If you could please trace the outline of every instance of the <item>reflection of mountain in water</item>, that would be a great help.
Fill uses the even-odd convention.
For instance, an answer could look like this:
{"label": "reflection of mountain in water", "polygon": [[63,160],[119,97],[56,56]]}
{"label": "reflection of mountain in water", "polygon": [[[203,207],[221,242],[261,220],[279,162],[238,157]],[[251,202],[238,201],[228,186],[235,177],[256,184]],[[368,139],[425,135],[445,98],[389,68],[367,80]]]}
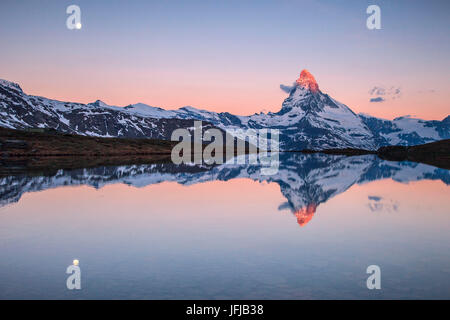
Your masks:
{"label": "reflection of mountain in water", "polygon": [[213,167],[204,166],[164,164],[156,164],[102,167],[88,169],[66,170],[60,170],[52,176],[33,176],[21,175],[9,176],[0,178],[0,206],[19,201],[23,193],[70,185],[89,185],[99,188],[107,184],[123,183],[137,187],[141,187],[168,181],[173,181],[186,185],[218,180],[225,181],[237,178],[248,178],[260,182],[264,181],[277,183],[287,201],[280,205],[280,209],[289,209],[296,215],[299,225],[303,226],[311,220],[319,204],[323,203],[334,196],[343,192],[353,185],[388,178],[401,182],[406,182],[426,179],[441,180],[448,185],[450,181],[450,171],[422,164],[407,162],[392,162],[381,160],[375,156],[370,155],[354,157],[318,154],[307,155],[298,153],[281,153],[280,158],[280,166],[277,174],[269,176],[261,175],[260,165],[251,165],[225,164]]}

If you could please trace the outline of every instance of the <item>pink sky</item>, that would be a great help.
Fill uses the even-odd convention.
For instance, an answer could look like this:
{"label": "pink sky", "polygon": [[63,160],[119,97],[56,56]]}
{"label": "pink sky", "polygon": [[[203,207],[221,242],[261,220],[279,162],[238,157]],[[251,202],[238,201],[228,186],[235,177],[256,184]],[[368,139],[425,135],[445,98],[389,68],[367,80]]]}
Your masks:
{"label": "pink sky", "polygon": [[[46,70],[56,76],[42,78],[31,75],[16,76],[26,93],[60,100],[87,103],[100,99],[108,104],[122,106],[139,102],[168,109],[174,109],[188,105],[198,108],[220,112],[228,112],[241,115],[248,115],[258,112],[279,111],[283,100],[289,95],[278,88],[281,83],[289,85],[297,78],[300,71],[293,70],[289,74],[280,72],[272,75],[260,74],[256,72],[240,73],[232,71],[217,73],[176,73],[169,70],[151,73],[112,69],[108,70],[84,68],[77,70],[69,70],[70,77],[60,76],[61,70]],[[449,115],[450,90],[445,90],[444,86],[424,86],[413,79],[409,81],[411,85],[407,87],[401,87],[402,95],[395,99],[387,97],[386,101],[379,103],[369,102],[370,79],[361,82],[361,76],[349,74],[342,76],[326,72],[314,73],[311,69],[322,91],[348,106],[356,113],[363,112],[379,117],[390,119],[404,115],[410,115],[429,120],[440,120]],[[380,86],[391,87],[392,83],[382,84]],[[292,81],[286,80],[290,77]]]}
{"label": "pink sky", "polygon": [[[0,54],[0,78],[18,82],[27,93],[60,100],[88,103],[100,99],[109,104],[123,106],[139,102],[168,109],[179,108],[188,105],[201,109],[247,115],[262,111],[278,111],[286,94],[279,89],[280,84],[290,85],[297,79],[302,69],[307,69],[315,76],[321,90],[354,110],[389,119],[404,115],[413,115],[421,118],[441,120],[450,113],[450,81],[449,3],[445,1],[378,1],[382,14],[382,30],[368,30],[366,26],[366,1],[235,1],[144,1],[120,2],[78,0],[82,13],[82,30],[75,31],[66,29],[65,5],[58,1],[47,1],[45,5],[29,0],[0,3],[0,29],[3,45]],[[385,102],[371,103],[369,90],[375,86],[400,88],[402,94],[395,101],[388,96]]]}

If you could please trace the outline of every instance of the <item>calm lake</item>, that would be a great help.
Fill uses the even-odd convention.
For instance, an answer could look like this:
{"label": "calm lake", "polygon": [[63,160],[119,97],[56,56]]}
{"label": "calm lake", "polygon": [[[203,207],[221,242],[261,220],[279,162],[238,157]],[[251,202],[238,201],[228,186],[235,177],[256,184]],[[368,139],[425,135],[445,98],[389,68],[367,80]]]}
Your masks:
{"label": "calm lake", "polygon": [[[29,174],[6,175],[0,178],[0,298],[134,299],[325,299],[450,298],[450,171],[418,163],[384,161],[372,155],[353,157],[311,154],[281,153],[278,172],[273,175],[262,175],[257,165],[224,164],[219,166],[159,164],[115,166],[59,171],[49,175]],[[81,272],[81,290],[68,290],[66,286],[66,268],[77,258]],[[368,290],[366,268],[375,264],[381,269],[381,290]]]}

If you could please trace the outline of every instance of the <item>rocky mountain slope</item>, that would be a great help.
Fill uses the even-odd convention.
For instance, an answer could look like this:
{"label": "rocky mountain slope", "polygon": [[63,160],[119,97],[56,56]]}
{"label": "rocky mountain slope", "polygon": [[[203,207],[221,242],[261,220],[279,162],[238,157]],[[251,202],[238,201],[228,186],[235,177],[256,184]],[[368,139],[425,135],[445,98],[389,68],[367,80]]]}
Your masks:
{"label": "rocky mountain slope", "polygon": [[25,94],[19,85],[5,80],[0,80],[0,126],[17,129],[32,128],[53,128],[62,132],[101,137],[116,137],[170,139],[171,133],[177,128],[191,128],[194,120],[202,120],[206,126],[214,126],[228,131],[234,129],[258,129],[267,128],[280,130],[280,150],[288,150],[346,148],[354,148],[374,150],[381,146],[392,145],[415,145],[450,138],[450,116],[441,121],[428,121],[406,117],[397,118],[392,121],[380,119],[361,114],[357,115],[348,107],[320,91],[318,83],[307,70],[303,70],[282,105],[281,110],[275,113],[261,113],[248,116],[240,116],[227,113],[219,113],[198,109],[188,106],[175,110],[167,110],[138,103],[122,107],[108,105],[99,100],[89,104],[63,102]]}
{"label": "rocky mountain slope", "polygon": [[[172,132],[179,128],[186,128],[192,130],[194,123],[194,119],[162,118],[154,118],[127,111],[127,108],[111,107],[98,101],[92,104],[86,104],[58,101],[36,96],[31,96],[24,93],[19,85],[5,80],[0,80],[0,126],[13,129],[42,128],[50,128],[65,133],[101,137],[147,138],[155,139],[170,140]],[[206,121],[203,125],[204,130],[214,127]]]}

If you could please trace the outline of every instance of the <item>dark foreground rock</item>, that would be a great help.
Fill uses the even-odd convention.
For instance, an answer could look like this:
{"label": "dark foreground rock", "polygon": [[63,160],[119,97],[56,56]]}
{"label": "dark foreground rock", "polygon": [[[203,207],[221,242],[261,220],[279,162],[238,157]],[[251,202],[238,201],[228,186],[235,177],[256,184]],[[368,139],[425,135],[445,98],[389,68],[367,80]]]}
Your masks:
{"label": "dark foreground rock", "polygon": [[368,154],[377,154],[381,159],[393,161],[410,161],[423,163],[450,170],[450,139],[443,140],[425,144],[413,146],[390,146],[382,147],[375,151],[348,148],[344,149],[309,150],[308,149],[300,151],[303,153],[322,153],[327,154],[352,156]]}
{"label": "dark foreground rock", "polygon": [[405,160],[409,161],[425,163],[446,169],[450,169],[450,139],[449,139],[439,141],[415,146],[392,146],[382,147],[377,151],[377,155],[381,158],[386,160],[401,161]]}

